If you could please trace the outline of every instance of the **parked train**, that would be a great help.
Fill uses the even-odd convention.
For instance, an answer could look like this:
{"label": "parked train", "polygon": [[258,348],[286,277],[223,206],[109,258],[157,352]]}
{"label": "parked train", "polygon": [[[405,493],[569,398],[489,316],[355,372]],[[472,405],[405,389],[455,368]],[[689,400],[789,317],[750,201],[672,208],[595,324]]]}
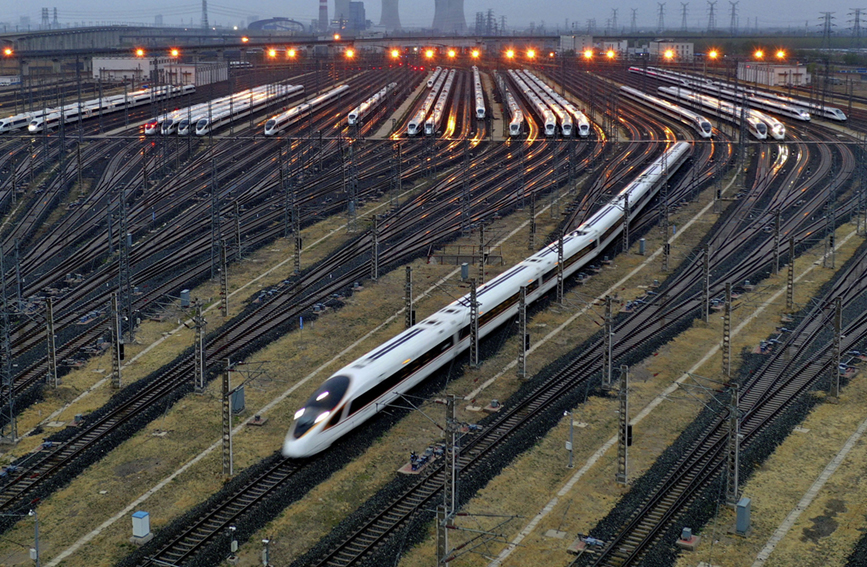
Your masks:
{"label": "parked train", "polygon": [[[322,451],[453,360],[470,345],[470,299],[467,295],[443,308],[335,373],[314,391],[302,408],[295,412],[293,422],[284,440],[282,452],[285,457],[307,457]],[[603,207],[563,239],[563,276],[571,276],[602,253],[621,233],[624,220],[624,202],[629,204],[629,218],[634,218],[648,203],[661,185],[677,171],[691,154],[691,144],[680,142],[674,144]],[[479,338],[483,337],[516,315],[521,287],[526,288],[526,300],[529,305],[556,287],[558,267],[557,243],[553,243],[480,287],[477,293]]]}
{"label": "parked train", "polygon": [[435,135],[443,116],[451,91],[456,72],[453,68],[449,73],[438,97],[432,113],[428,119],[424,122],[424,135]]}
{"label": "parked train", "polygon": [[742,85],[737,86],[730,83],[713,81],[701,77],[650,67],[646,70],[636,67],[630,67],[630,72],[647,75],[665,81],[673,83],[737,103],[742,103],[745,99],[750,107],[758,109],[800,121],[810,121],[810,110],[828,119],[840,121],[846,121],[846,114],[837,108],[819,105],[786,97],[773,93],[746,88]]}
{"label": "parked train", "polygon": [[542,100],[526,83],[520,75],[514,70],[509,70],[508,73],[518,88],[523,94],[526,100],[534,107],[538,114],[542,119],[544,136],[552,137],[556,135],[557,120],[554,114],[551,110]]}
{"label": "parked train", "polygon": [[266,136],[278,135],[280,131],[293,124],[303,117],[305,112],[312,111],[317,108],[341,97],[345,95],[349,89],[349,85],[341,85],[323,94],[291,108],[273,117],[267,121],[263,131]]}
{"label": "parked train", "polygon": [[536,94],[542,101],[554,114],[560,126],[561,132],[564,137],[570,137],[573,133],[573,124],[571,115],[566,112],[554,99],[550,93],[551,89],[546,85],[540,81],[537,84],[535,76],[531,76],[526,71],[520,70],[516,72],[524,80],[524,84]]}
{"label": "parked train", "polygon": [[410,120],[407,127],[407,135],[412,136],[421,133],[426,118],[433,106],[439,92],[446,79],[448,73],[441,70],[441,68],[437,68],[437,72],[435,73],[436,81],[431,85],[431,89],[424,101],[421,108],[416,112]]}
{"label": "parked train", "polygon": [[670,98],[687,103],[704,111],[736,124],[740,124],[742,115],[745,119],[747,128],[751,135],[759,140],[766,140],[768,133],[768,127],[764,118],[768,116],[751,109],[745,109],[730,102],[695,92],[679,87],[660,87],[658,91]]}
{"label": "parked train", "polygon": [[523,130],[523,122],[524,120],[522,111],[516,101],[510,90],[504,85],[505,96],[510,118],[509,127],[509,135],[513,137],[521,135]]}
{"label": "parked train", "polygon": [[427,88],[433,88],[437,81],[443,70],[442,67],[437,67],[430,78],[428,79],[427,84]]}
{"label": "parked train", "polygon": [[[37,133],[58,128],[62,120],[64,124],[70,124],[82,119],[108,114],[122,110],[195,92],[195,86],[191,85],[158,87],[153,89],[141,89],[125,95],[114,95],[107,97],[85,101],[80,105],[76,102],[62,107],[48,108],[39,111],[27,113],[30,118],[27,127],[29,133]],[[22,115],[11,117],[11,123],[18,125],[14,129],[20,129],[20,119]],[[13,131],[4,129],[4,125],[0,122],[0,132]]]}
{"label": "parked train", "polygon": [[540,88],[545,90],[551,98],[566,111],[574,117],[573,123],[577,126],[577,132],[580,137],[588,137],[590,133],[590,123],[586,115],[545,83],[538,77],[530,71],[524,70],[524,74],[537,84]]}
{"label": "parked train", "polygon": [[363,102],[358,106],[349,112],[347,119],[348,125],[352,126],[364,119],[369,113],[380,105],[386,98],[388,93],[396,87],[398,83],[392,82],[387,85],[375,94]]}
{"label": "parked train", "polygon": [[626,86],[621,86],[621,93],[630,99],[640,103],[685,124],[697,132],[700,137],[707,139],[712,137],[713,127],[709,120],[698,114],[668,101],[645,93],[639,90]]}
{"label": "parked train", "polygon": [[477,66],[472,67],[473,74],[474,88],[475,110],[477,119],[484,119],[486,114],[486,110],[482,85],[479,71]]}

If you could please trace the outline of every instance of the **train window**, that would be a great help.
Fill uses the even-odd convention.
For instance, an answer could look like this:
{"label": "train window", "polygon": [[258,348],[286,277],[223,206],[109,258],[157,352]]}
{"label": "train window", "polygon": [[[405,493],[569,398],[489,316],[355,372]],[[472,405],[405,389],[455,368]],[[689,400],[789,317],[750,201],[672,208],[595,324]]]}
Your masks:
{"label": "train window", "polygon": [[327,418],[330,413],[342,400],[350,384],[350,380],[348,376],[336,375],[325,381],[310,397],[303,408],[295,414],[294,438],[299,438],[317,423]]}

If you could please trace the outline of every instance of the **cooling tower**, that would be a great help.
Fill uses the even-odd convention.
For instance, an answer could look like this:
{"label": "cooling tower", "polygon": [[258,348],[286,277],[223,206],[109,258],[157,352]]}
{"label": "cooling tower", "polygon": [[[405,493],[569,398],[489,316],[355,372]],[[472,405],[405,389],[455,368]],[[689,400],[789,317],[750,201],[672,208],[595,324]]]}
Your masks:
{"label": "cooling tower", "polygon": [[398,7],[398,0],[382,0],[382,13],[380,22],[380,26],[384,27],[389,31],[397,29],[401,29]]}
{"label": "cooling tower", "polygon": [[435,13],[432,28],[446,34],[463,34],[466,30],[466,23],[464,13],[464,0],[435,0]]}

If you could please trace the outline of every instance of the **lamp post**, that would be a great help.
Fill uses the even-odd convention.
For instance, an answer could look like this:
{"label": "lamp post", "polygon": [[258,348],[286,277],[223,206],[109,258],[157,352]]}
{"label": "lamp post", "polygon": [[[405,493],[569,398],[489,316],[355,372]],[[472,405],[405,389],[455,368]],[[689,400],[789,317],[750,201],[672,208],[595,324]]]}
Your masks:
{"label": "lamp post", "polygon": [[569,460],[567,468],[573,468],[573,439],[574,419],[572,411],[566,410],[568,411],[564,411],[564,417],[569,417],[569,440],[566,444],[566,449],[569,454]]}

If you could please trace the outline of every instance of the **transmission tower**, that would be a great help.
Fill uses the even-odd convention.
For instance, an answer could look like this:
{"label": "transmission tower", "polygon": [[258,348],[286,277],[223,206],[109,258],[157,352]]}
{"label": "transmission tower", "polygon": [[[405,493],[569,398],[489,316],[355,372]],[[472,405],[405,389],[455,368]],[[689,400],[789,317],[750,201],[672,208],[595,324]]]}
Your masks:
{"label": "transmission tower", "polygon": [[708,32],[712,32],[715,31],[716,23],[715,7],[717,0],[712,2],[708,2],[709,9],[708,26]]}
{"label": "transmission tower", "polygon": [[682,10],[682,14],[681,31],[686,33],[687,29],[687,18],[688,8],[689,2],[685,3],[681,2]]}
{"label": "transmission tower", "polygon": [[611,26],[613,33],[617,34],[618,27],[618,23],[617,19],[618,13],[618,9],[614,8],[612,10]]}
{"label": "transmission tower", "polygon": [[737,7],[740,1],[733,2],[729,0],[731,7],[730,33],[733,36],[737,35],[738,30]]}
{"label": "transmission tower", "polygon": [[821,49],[830,50],[831,46],[832,22],[834,12],[822,12],[823,29],[823,33]]}
{"label": "transmission tower", "polygon": [[637,32],[637,9],[631,9],[632,14],[631,17],[631,21],[630,32],[633,34]]}
{"label": "transmission tower", "polygon": [[851,8],[852,12],[848,14],[854,18],[849,20],[849,21],[853,23],[852,29],[852,33],[853,41],[852,46],[856,48],[861,48],[861,36],[860,15],[863,9],[859,8]]}
{"label": "transmission tower", "polygon": [[659,3],[658,1],[658,32],[662,33],[665,28],[664,19],[664,12],[665,2]]}
{"label": "transmission tower", "polygon": [[208,14],[207,4],[207,0],[202,0],[202,15],[201,19],[202,25],[202,29],[207,30],[209,29]]}

